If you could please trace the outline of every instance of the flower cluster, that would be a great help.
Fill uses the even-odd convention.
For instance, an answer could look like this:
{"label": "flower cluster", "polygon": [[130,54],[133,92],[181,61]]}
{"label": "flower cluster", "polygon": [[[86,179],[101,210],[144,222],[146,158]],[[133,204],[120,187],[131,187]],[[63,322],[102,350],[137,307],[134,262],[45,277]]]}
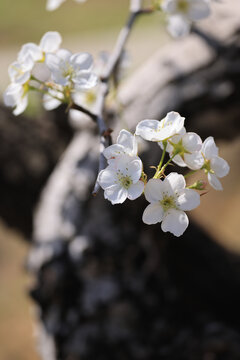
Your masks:
{"label": "flower cluster", "polygon": [[[31,89],[43,93],[43,104],[46,110],[51,110],[63,103],[70,105],[74,101],[73,99],[79,93],[81,94],[93,88],[97,83],[97,77],[93,72],[93,59],[91,55],[87,53],[79,53],[73,54],[68,50],[60,48],[62,38],[58,32],[47,32],[42,38],[39,44],[29,43],[23,45],[18,55],[17,60],[10,65],[8,70],[11,83],[7,88],[4,94],[4,101],[7,106],[14,108],[13,113],[17,116],[26,109],[28,102],[28,94]],[[38,76],[36,66],[41,63],[44,67],[44,81]]]}
{"label": "flower cluster", "polygon": [[[143,192],[149,204],[143,214],[143,222],[147,224],[154,224],[161,222],[162,230],[171,232],[176,236],[182,235],[189,223],[188,218],[185,212],[196,208],[200,203],[200,195],[196,190],[205,190],[205,181],[199,180],[187,187],[184,175],[173,172],[165,177],[165,169],[172,162],[181,167],[188,167],[192,173],[202,169],[207,175],[209,183],[215,190],[223,190],[219,179],[229,173],[229,164],[218,155],[218,150],[213,138],[209,137],[203,142],[197,133],[187,132],[184,126],[185,119],[175,112],[169,112],[162,121],[145,119],[138,124],[134,136],[126,130],[121,130],[116,143],[108,147],[103,151],[108,163],[107,168],[101,171],[98,176],[98,182],[104,190],[104,197],[114,204],[123,203],[127,198],[133,200],[141,196]],[[137,135],[146,140],[156,142],[162,148],[162,155],[153,177],[149,181],[143,170],[143,164],[138,155]],[[165,153],[169,153],[169,160],[164,164]]]}
{"label": "flower cluster", "polygon": [[[46,9],[46,10],[51,11],[55,10],[59,7],[60,7],[61,4],[67,0],[47,0]],[[82,3],[86,1],[87,0],[74,0],[78,3]]]}
{"label": "flower cluster", "polygon": [[174,37],[181,37],[186,35],[189,33],[192,23],[196,21],[201,20],[209,16],[211,11],[210,8],[210,0],[161,0],[156,2],[158,8],[162,10],[167,16],[167,20],[168,24],[167,27],[170,34]]}

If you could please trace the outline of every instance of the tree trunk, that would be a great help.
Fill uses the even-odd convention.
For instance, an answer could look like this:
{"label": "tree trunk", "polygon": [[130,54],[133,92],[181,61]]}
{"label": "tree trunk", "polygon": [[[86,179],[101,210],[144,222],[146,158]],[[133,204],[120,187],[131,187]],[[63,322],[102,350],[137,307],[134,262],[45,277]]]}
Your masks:
{"label": "tree trunk", "polygon": [[[236,360],[240,358],[240,319],[238,315],[240,296],[240,260],[216,245],[211,238],[194,224],[190,225],[185,234],[179,239],[161,231],[159,224],[150,227],[142,223],[141,216],[146,203],[143,197],[135,201],[113,206],[103,198],[102,191],[96,197],[90,196],[96,176],[98,161],[98,137],[87,128],[76,134],[50,178],[42,194],[34,219],[34,243],[29,258],[29,268],[36,276],[36,283],[31,293],[39,309],[39,348],[44,360],[78,360],[121,360],[174,359],[178,360],[223,359]],[[188,129],[197,131],[203,137],[211,135],[231,140],[238,134],[240,110],[239,98],[240,84],[240,52],[237,22],[235,17],[228,28],[224,19],[215,24],[214,31],[219,34],[219,43],[210,38],[204,39],[193,35],[162,50],[134,75],[121,90],[120,98],[125,107],[122,118],[132,130],[141,119],[148,118],[160,119],[171,109],[185,115]],[[153,144],[143,150],[141,155],[145,164],[156,164],[159,156]],[[116,129],[121,127],[118,116],[110,126]],[[225,25],[224,37],[222,30]],[[238,11],[240,6],[235,4]]]}

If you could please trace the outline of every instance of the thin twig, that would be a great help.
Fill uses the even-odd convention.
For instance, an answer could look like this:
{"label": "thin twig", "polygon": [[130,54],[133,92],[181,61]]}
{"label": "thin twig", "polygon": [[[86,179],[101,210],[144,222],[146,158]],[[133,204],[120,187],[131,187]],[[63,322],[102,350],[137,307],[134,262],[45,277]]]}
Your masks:
{"label": "thin twig", "polygon": [[73,103],[70,108],[70,109],[74,109],[82,112],[89,116],[94,122],[97,122],[97,119],[98,115],[93,113],[87,109],[81,106],[74,103]]}

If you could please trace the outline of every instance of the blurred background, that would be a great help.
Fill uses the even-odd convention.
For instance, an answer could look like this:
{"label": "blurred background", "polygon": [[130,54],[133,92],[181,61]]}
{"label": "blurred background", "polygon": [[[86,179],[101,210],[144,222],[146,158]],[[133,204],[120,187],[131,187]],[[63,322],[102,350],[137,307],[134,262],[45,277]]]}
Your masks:
{"label": "blurred background", "polygon": [[[21,45],[27,42],[38,42],[45,32],[51,30],[59,31],[63,38],[62,46],[73,51],[87,51],[96,56],[102,50],[111,51],[120,28],[124,22],[128,11],[128,0],[115,1],[111,0],[90,0],[81,6],[70,0],[66,1],[56,12],[45,12],[45,0],[0,0],[0,89],[2,94],[9,82],[7,71],[8,65],[15,60]],[[35,328],[33,320],[34,306],[28,297],[27,293],[31,283],[31,279],[24,269],[25,260],[29,249],[29,242],[25,235],[30,233],[29,229],[24,234],[3,217],[0,223],[0,359],[7,360],[37,360],[38,356],[35,349]],[[222,182],[224,189],[221,193],[210,191],[207,196],[203,196],[201,206],[192,212],[192,216],[198,224],[210,234],[216,242],[235,254],[240,254],[239,220],[240,202],[239,164],[240,150],[240,140],[236,136],[233,141],[222,141],[218,143],[220,150],[220,155],[229,162],[231,169],[230,173]],[[156,14],[149,17],[144,17],[139,20],[130,39],[128,48],[131,61],[130,74],[161,47],[172,41],[165,31],[163,22],[160,16]],[[31,118],[42,119],[43,111],[34,97],[25,115]],[[11,199],[11,193],[6,195]],[[19,121],[16,116],[15,121]]]}

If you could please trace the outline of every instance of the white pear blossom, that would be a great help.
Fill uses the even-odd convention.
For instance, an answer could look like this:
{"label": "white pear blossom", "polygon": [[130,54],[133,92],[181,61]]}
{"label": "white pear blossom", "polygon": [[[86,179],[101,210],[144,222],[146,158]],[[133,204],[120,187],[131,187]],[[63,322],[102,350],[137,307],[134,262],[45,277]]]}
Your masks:
{"label": "white pear blossom", "polygon": [[100,186],[104,189],[104,197],[109,200],[112,204],[116,204],[123,203],[127,199],[134,200],[139,197],[143,193],[144,187],[144,182],[140,180],[142,172],[142,164],[141,160],[137,157],[133,157],[128,155],[122,155],[117,157],[115,161],[108,165],[107,168],[101,171],[98,176],[98,182]]}
{"label": "white pear blossom", "polygon": [[211,186],[216,190],[223,190],[221,183],[218,178],[221,178],[225,176],[229,173],[230,168],[227,162],[222,158],[218,156],[219,151],[218,148],[215,143],[214,139],[210,135],[204,142],[202,148],[202,154],[204,158],[204,164],[202,168],[204,169],[207,174],[208,180]]}
{"label": "white pear blossom", "polygon": [[180,133],[184,126],[184,122],[185,118],[180,116],[180,114],[172,111],[167,114],[165,118],[160,121],[156,120],[144,120],[139,123],[136,128],[136,135],[140,136],[146,140],[160,142],[158,141],[163,141],[168,139],[175,135]]}
{"label": "white pear blossom", "polygon": [[147,224],[155,224],[161,221],[161,227],[164,232],[168,231],[172,233],[176,236],[181,236],[186,229],[189,223],[188,217],[185,212],[196,208],[200,203],[200,195],[195,191],[190,189],[186,189],[186,183],[183,176],[172,171],[164,180],[156,179],[150,179],[145,188],[144,193],[147,200],[150,203],[145,210],[143,214],[143,222]]}
{"label": "white pear blossom", "polygon": [[[67,0],[47,0],[46,9],[46,10],[51,11],[55,10],[59,7],[60,7],[61,4]],[[82,3],[86,1],[87,0],[75,0],[75,2],[80,3]]]}
{"label": "white pear blossom", "polygon": [[131,133],[124,129],[122,130],[121,130],[117,139],[117,143],[110,146],[105,149],[103,153],[106,158],[107,159],[109,164],[113,162],[118,156],[123,155],[125,154],[130,156],[135,157],[137,156],[138,148],[137,143],[136,136],[131,134]]}
{"label": "white pear blossom", "polygon": [[[186,132],[184,127],[180,135],[176,135],[169,139],[167,143],[167,147],[166,149],[171,158],[176,152],[178,154],[174,156],[172,161],[178,165],[182,167],[188,167],[193,170],[199,170],[203,165],[204,161],[203,157],[201,153],[202,143],[200,136],[195,133],[191,132]],[[163,143],[158,144],[163,148]]]}
{"label": "white pear blossom", "polygon": [[14,108],[13,113],[16,116],[20,114],[26,109],[28,102],[28,86],[22,86],[21,84],[15,83],[11,83],[7,88],[4,93],[3,96],[5,105]]}
{"label": "white pear blossom", "polygon": [[26,62],[28,58],[31,58],[33,62],[44,61],[46,53],[55,53],[59,48],[62,41],[61,35],[58,32],[54,31],[50,31],[46,33],[45,33],[41,39],[39,45],[38,45],[34,43],[27,43],[23,45],[18,55],[18,62],[22,63]]}
{"label": "white pear blossom", "polygon": [[163,0],[161,4],[162,10],[169,15],[168,20],[168,30],[172,36],[176,37],[180,37],[186,35],[189,31],[191,25],[193,21],[197,21],[205,18],[210,15],[210,11],[209,0]]}
{"label": "white pear blossom", "polygon": [[74,87],[78,90],[86,90],[90,89],[96,85],[97,81],[96,75],[92,73],[93,60],[91,55],[87,53],[79,53],[73,54],[69,51],[64,49],[60,49],[56,54],[47,54],[46,59],[46,64],[51,72],[52,78],[54,82],[60,85],[65,86],[74,84]]}

